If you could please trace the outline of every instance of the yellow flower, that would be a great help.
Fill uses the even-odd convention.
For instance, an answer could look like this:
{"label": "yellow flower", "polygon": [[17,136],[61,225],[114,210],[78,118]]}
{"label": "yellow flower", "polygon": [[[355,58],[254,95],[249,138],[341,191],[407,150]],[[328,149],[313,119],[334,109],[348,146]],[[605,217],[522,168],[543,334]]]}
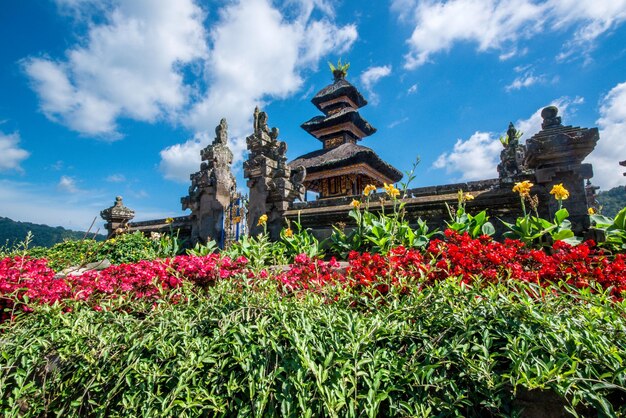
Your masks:
{"label": "yellow flower", "polygon": [[109,240],[110,245],[111,244],[115,244],[116,240],[117,239],[113,238]]}
{"label": "yellow flower", "polygon": [[474,200],[474,196],[469,193],[465,193],[464,198],[465,201],[469,201]]}
{"label": "yellow flower", "polygon": [[261,216],[260,217],[258,221],[257,226],[262,226],[266,224],[268,219],[268,216],[265,214]]}
{"label": "yellow flower", "polygon": [[289,238],[293,236],[293,232],[292,229],[288,228],[285,231],[284,235]]}
{"label": "yellow flower", "polygon": [[375,186],[371,184],[367,184],[363,192],[364,197],[365,196],[368,196],[377,189],[376,186]]}
{"label": "yellow flower", "polygon": [[549,194],[553,194],[557,200],[564,200],[568,198],[569,196],[569,190],[565,189],[562,183],[553,186]]}
{"label": "yellow flower", "polygon": [[593,215],[596,214],[596,210],[592,207],[589,207],[588,209],[588,213],[589,215]]}
{"label": "yellow flower", "polygon": [[170,217],[168,217],[167,219],[166,217],[165,224],[170,224],[174,222],[174,219]]}
{"label": "yellow flower", "polygon": [[515,192],[519,193],[521,197],[528,197],[530,194],[530,190],[534,184],[527,180],[524,181],[516,183],[512,190],[514,192]]}
{"label": "yellow flower", "polygon": [[355,199],[353,199],[351,203],[351,206],[356,209],[357,208],[360,206],[361,202]]}
{"label": "yellow flower", "polygon": [[399,196],[400,195],[400,191],[392,184],[387,185],[389,184],[384,183],[384,188],[386,192],[390,197],[395,198]]}
{"label": "yellow flower", "polygon": [[241,222],[241,217],[239,216],[235,216],[234,218],[233,216],[232,223],[237,224]]}

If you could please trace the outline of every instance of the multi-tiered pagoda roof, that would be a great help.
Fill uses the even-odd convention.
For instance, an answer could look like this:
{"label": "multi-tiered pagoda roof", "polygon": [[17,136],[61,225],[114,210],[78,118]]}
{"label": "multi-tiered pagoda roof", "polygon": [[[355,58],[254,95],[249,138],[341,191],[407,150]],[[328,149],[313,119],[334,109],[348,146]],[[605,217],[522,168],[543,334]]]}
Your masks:
{"label": "multi-tiered pagoda roof", "polygon": [[334,70],[334,82],[317,93],[311,101],[325,115],[314,117],[301,125],[302,128],[322,143],[324,148],[302,155],[288,164],[292,167],[303,166],[307,169],[305,183],[306,189],[319,193],[321,198],[361,194],[366,185],[373,184],[381,188],[384,183],[393,184],[402,178],[401,172],[381,159],[372,149],[356,144],[362,139],[375,133],[376,129],[360,115],[359,109],[368,103],[356,88],[345,79],[345,70]]}

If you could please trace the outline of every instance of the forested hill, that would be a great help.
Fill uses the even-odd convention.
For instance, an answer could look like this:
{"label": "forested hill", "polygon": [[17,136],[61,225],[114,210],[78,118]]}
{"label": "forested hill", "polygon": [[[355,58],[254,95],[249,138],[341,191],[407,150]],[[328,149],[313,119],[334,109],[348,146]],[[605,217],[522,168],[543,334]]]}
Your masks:
{"label": "forested hill", "polygon": [[602,208],[602,214],[606,216],[613,217],[617,214],[617,212],[626,206],[626,186],[619,186],[609,190],[598,193],[596,198],[600,204]]}
{"label": "forested hill", "polygon": [[[74,239],[79,240],[85,238],[85,232],[80,232],[68,230],[62,227],[53,227],[46,225],[15,221],[5,217],[0,217],[0,246],[7,245],[11,246],[22,241],[26,238],[28,231],[32,232],[33,238],[29,246],[31,247],[38,246],[49,247],[66,239]],[[105,237],[103,235],[99,235],[95,238],[102,241]],[[94,234],[89,232],[88,238],[93,238]]]}

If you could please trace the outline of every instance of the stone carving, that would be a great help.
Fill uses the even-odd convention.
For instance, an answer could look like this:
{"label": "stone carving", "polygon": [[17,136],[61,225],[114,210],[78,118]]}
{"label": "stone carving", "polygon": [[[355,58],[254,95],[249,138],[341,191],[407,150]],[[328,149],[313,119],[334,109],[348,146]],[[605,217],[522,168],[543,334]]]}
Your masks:
{"label": "stone carving", "polygon": [[588,178],[585,185],[585,191],[587,202],[588,207],[593,209],[597,212],[600,208],[600,202],[596,199],[597,195],[597,191],[601,188],[598,186],[594,186]]}
{"label": "stone carving", "polygon": [[249,189],[248,224],[250,233],[254,235],[263,232],[263,227],[256,224],[262,215],[268,215],[267,229],[272,239],[278,239],[280,231],[284,224],[284,213],[296,198],[304,200],[305,189],[303,182],[306,175],[306,169],[302,166],[291,169],[286,162],[287,143],[278,140],[279,130],[275,128],[269,129],[267,122],[268,118],[266,112],[262,112],[256,107],[254,113],[254,133],[246,138],[246,142],[249,153],[248,160],[243,163],[244,173]]}
{"label": "stone carving", "polygon": [[228,146],[228,127],[226,119],[221,119],[220,123],[215,130],[216,136],[213,142],[200,152],[202,161],[199,171],[190,175],[191,184],[188,196],[181,198],[182,210],[191,209],[191,242],[206,242],[213,239],[222,246],[224,242],[224,213],[230,204],[231,198],[236,191],[236,181],[231,171],[233,155]]}
{"label": "stone carving", "polygon": [[500,180],[505,183],[511,183],[515,181],[515,178],[521,174],[528,174],[524,164],[525,154],[525,147],[519,143],[519,134],[511,121],[508,128],[505,139],[503,140],[504,150],[501,151],[500,157],[501,161],[497,168]]}
{"label": "stone carving", "polygon": [[123,205],[123,200],[121,196],[117,196],[114,205],[100,212],[101,217],[106,221],[105,227],[108,232],[108,238],[124,233],[128,230],[128,222],[135,217],[135,211]]}

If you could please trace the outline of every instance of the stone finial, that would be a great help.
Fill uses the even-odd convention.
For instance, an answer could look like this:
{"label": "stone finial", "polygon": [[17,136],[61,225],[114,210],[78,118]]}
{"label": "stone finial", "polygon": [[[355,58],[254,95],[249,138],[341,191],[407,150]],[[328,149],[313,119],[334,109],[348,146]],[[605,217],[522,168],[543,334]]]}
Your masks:
{"label": "stone finial", "polygon": [[120,221],[124,220],[128,221],[134,218],[135,211],[124,206],[123,204],[123,200],[121,196],[117,196],[114,205],[108,208],[101,211],[101,217],[105,220],[109,222],[119,219]]}
{"label": "stone finial", "polygon": [[542,125],[542,129],[546,129],[557,126],[561,126],[561,118],[558,114],[558,108],[555,106],[549,106],[544,108],[541,112],[541,116],[543,119]]}
{"label": "stone finial", "polygon": [[135,211],[123,205],[123,200],[121,196],[117,196],[114,205],[100,212],[101,217],[107,222],[105,226],[108,232],[109,237],[114,235],[117,231],[126,226],[130,220],[134,218]]}

